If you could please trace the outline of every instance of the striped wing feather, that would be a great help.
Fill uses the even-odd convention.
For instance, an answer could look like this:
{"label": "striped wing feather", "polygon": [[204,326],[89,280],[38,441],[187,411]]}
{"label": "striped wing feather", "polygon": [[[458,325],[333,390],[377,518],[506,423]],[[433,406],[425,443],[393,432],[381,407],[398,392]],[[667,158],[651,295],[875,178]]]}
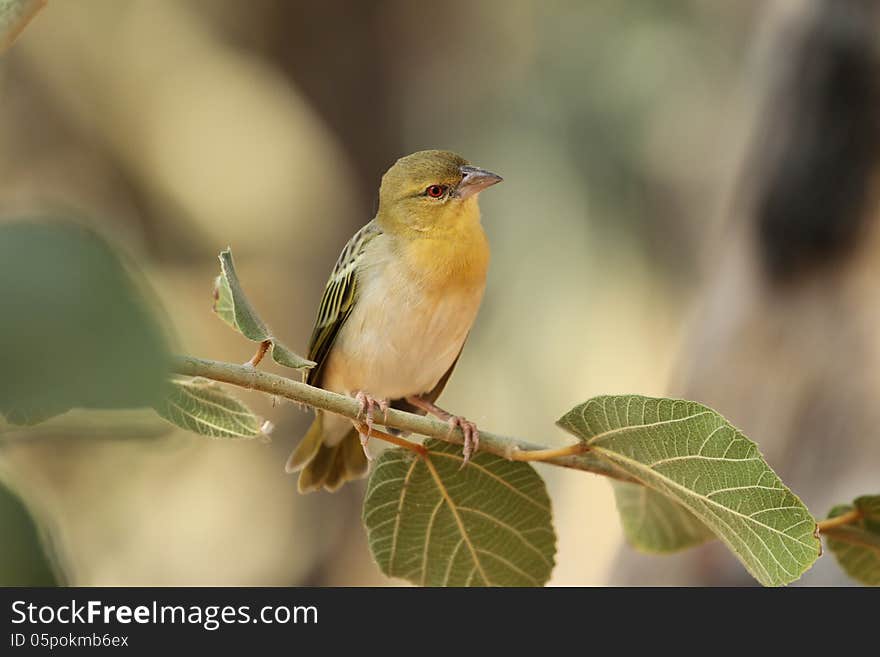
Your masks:
{"label": "striped wing feather", "polygon": [[369,222],[353,236],[342,250],[324,290],[309,345],[308,358],[317,364],[308,372],[307,383],[320,386],[321,382],[321,374],[329,353],[342,325],[350,313],[357,298],[357,278],[356,273],[359,260],[363,255],[367,244],[383,231],[373,222]]}

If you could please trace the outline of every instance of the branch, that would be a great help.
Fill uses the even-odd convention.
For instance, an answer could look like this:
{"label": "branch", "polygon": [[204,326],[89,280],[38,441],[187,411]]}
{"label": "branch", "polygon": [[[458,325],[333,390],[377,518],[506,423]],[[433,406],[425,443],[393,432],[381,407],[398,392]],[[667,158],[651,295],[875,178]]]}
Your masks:
{"label": "branch", "polygon": [[[257,370],[251,366],[202,359],[190,356],[176,356],[172,363],[172,372],[188,376],[197,376],[282,397],[318,409],[346,417],[358,423],[359,404],[352,398],[277,375]],[[557,466],[588,471],[626,481],[634,481],[610,465],[590,454],[587,447],[579,442],[556,450],[514,438],[480,430],[479,450],[517,461],[539,461]],[[459,427],[451,432],[448,424],[436,419],[390,408],[384,426],[463,445],[464,437]]]}

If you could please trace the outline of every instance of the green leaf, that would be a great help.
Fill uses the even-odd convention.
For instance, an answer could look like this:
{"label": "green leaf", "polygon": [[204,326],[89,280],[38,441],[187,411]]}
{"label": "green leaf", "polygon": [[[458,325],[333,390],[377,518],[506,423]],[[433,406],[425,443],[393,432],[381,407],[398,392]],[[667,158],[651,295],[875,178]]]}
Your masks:
{"label": "green leaf", "polygon": [[550,502],[542,479],[530,465],[483,453],[476,454],[464,469],[459,446],[436,440],[425,440],[428,456],[422,459],[409,450],[397,448],[386,450],[378,459],[369,481],[363,509],[363,517],[372,554],[383,573],[425,586],[542,586],[549,579],[554,563],[556,536],[553,528]]}
{"label": "green leaf", "polygon": [[148,301],[143,282],[131,266],[127,266],[100,237],[79,225],[50,220],[0,222],[0,371],[7,374],[0,378],[0,412],[11,424],[30,425],[73,408],[118,409],[152,406],[162,396],[170,365],[160,310]]}
{"label": "green leaf", "polygon": [[271,342],[271,355],[274,361],[279,364],[286,367],[298,370],[305,370],[310,369],[316,365],[315,362],[308,360],[297,354],[281,343],[274,338],[268,338]]}
{"label": "green leaf", "polygon": [[23,501],[0,480],[0,525],[3,531],[3,539],[0,543],[0,587],[25,586],[56,586],[64,583],[63,573],[60,572],[60,564],[53,563],[51,545],[46,529],[41,529],[36,517],[30,513]]}
{"label": "green leaf", "polygon": [[207,379],[195,378],[188,381],[177,380],[169,382],[167,396],[155,408],[159,415],[176,425],[189,431],[203,435],[218,438],[251,438],[267,435],[270,426],[265,423],[242,403],[230,395],[218,384]]}
{"label": "green leaf", "polygon": [[45,6],[47,0],[0,0],[0,54],[8,48],[39,10]]}
{"label": "green leaf", "polygon": [[840,505],[833,508],[827,517],[834,518],[857,509],[861,512],[861,517],[851,523],[821,531],[828,540],[828,546],[846,573],[855,580],[870,586],[880,586],[880,495],[858,497],[852,505]]}
{"label": "green leaf", "polygon": [[716,537],[714,533],[688,510],[668,497],[643,485],[612,481],[612,485],[625,536],[628,542],[637,549],[652,553],[671,553],[701,544]]}
{"label": "green leaf", "polygon": [[598,397],[576,407],[559,420],[558,425],[586,442],[592,454],[684,507],[726,544],[755,578],[764,585],[782,585],[797,580],[820,555],[820,543],[816,535],[816,522],[801,501],[786,487],[764,461],[755,444],[712,409],[694,402],[628,395]]}
{"label": "green leaf", "polygon": [[267,326],[258,315],[244,293],[234,267],[231,250],[228,248],[220,253],[221,273],[215,280],[214,293],[214,312],[224,321],[247,338],[255,342],[269,342],[273,360],[279,364],[293,369],[304,370],[314,367],[316,363],[300,356],[278,341],[271,333]]}

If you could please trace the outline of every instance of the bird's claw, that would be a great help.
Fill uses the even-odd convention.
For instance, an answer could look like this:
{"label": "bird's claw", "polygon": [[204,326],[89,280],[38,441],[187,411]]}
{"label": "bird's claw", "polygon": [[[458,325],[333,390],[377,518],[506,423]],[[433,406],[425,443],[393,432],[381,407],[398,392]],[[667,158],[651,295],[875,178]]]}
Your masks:
{"label": "bird's claw", "polygon": [[369,433],[366,434],[359,432],[358,433],[360,441],[364,454],[368,461],[372,461],[373,457],[368,448]]}
{"label": "bird's claw", "polygon": [[469,463],[471,456],[479,448],[479,431],[476,424],[460,416],[450,416],[447,421],[450,427],[450,435],[454,432],[456,428],[460,428],[464,438],[462,468]]}
{"label": "bird's claw", "polygon": [[389,409],[389,405],[388,401],[383,399],[379,400],[360,390],[356,395],[355,398],[359,405],[358,419],[363,419],[367,429],[367,434],[359,433],[361,443],[368,460],[373,460],[367,449],[367,444],[372,432],[374,421],[374,414],[377,409],[383,412],[383,421],[387,423],[387,414]]}

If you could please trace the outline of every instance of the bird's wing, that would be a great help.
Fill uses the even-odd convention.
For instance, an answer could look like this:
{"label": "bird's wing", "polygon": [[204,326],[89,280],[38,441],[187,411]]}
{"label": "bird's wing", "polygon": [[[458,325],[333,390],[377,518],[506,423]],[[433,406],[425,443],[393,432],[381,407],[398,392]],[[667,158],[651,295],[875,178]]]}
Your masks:
{"label": "bird's wing", "polygon": [[343,248],[325,288],[319,308],[309,345],[308,358],[317,364],[308,373],[307,382],[314,385],[320,385],[320,376],[333,343],[355,302],[357,295],[357,278],[356,273],[367,244],[383,231],[372,221],[358,231]]}

